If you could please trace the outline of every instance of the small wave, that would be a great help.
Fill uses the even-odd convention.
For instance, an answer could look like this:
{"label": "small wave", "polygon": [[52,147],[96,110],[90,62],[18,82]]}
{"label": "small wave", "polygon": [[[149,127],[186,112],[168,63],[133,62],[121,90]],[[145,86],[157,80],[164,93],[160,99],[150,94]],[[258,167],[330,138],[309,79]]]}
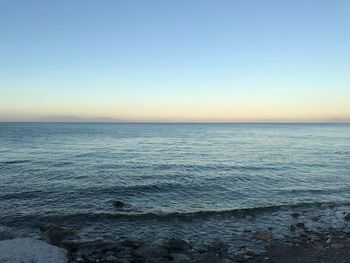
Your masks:
{"label": "small wave", "polygon": [[147,184],[133,185],[125,187],[123,187],[124,190],[137,191],[156,191],[154,190],[163,191],[169,189],[173,189],[177,187],[181,187],[185,186],[179,183],[172,183],[168,182],[170,183],[152,184]]}
{"label": "small wave", "polygon": [[0,196],[0,200],[4,200],[19,199],[21,200],[26,199],[31,199],[44,196],[47,193],[43,191],[27,191],[25,192],[8,193],[1,195]]}
{"label": "small wave", "polygon": [[47,198],[53,194],[56,195],[61,195],[64,193],[75,198],[96,195],[96,196],[103,195],[107,195],[130,196],[143,194],[150,193],[172,191],[175,189],[181,189],[189,187],[193,190],[193,186],[188,186],[178,183],[170,183],[161,183],[155,184],[151,183],[147,184],[140,184],[125,186],[121,185],[97,187],[98,186],[91,187],[74,189],[74,190],[66,188],[60,189],[44,189],[40,190],[38,189],[31,191],[20,191],[20,189],[12,192],[6,192],[0,193],[0,200],[7,200],[16,199],[25,200],[39,198]]}
{"label": "small wave", "polygon": [[309,193],[316,194],[327,194],[335,192],[341,193],[342,192],[347,192],[349,191],[349,187],[339,187],[337,188],[323,188],[311,189],[313,188],[307,189],[285,189],[279,190],[279,193],[282,194],[289,194],[296,195],[296,196],[300,194],[311,194]]}
{"label": "small wave", "polygon": [[173,190],[177,188],[184,188],[187,186],[179,183],[175,183],[169,182],[167,183],[152,183],[146,184],[124,185],[117,185],[98,187],[94,186],[89,188],[79,189],[79,192],[83,194],[88,192],[91,196],[92,193],[99,194],[113,194],[117,193],[121,194],[122,193],[127,195],[130,194],[136,194],[150,192],[154,193],[155,192],[162,192],[170,190]]}
{"label": "small wave", "polygon": [[211,170],[218,171],[230,171],[237,170],[241,171],[243,170],[247,171],[249,170],[253,171],[266,170],[278,170],[279,168],[271,166],[262,166],[244,165],[240,165],[218,164],[204,164],[206,165],[198,164],[157,164],[152,166],[156,169],[163,170],[182,169],[189,170],[206,171]]}
{"label": "small wave", "polygon": [[9,165],[16,164],[27,163],[31,161],[29,160],[12,160],[8,161],[4,161],[0,162],[0,164],[4,164]]}
{"label": "small wave", "polygon": [[134,164],[130,163],[126,164],[116,163],[111,163],[107,164],[98,164],[97,167],[99,169],[151,169],[161,171],[179,171],[183,170],[188,171],[198,171],[196,172],[205,171],[264,171],[274,171],[282,169],[283,167],[270,166],[268,165],[263,166],[255,165],[257,166],[251,165],[242,165],[220,164],[194,164],[162,163],[158,164],[156,163]]}
{"label": "small wave", "polygon": [[[168,213],[158,212],[138,213],[132,212],[104,213],[80,213],[60,215],[26,215],[10,219],[3,218],[2,221],[8,224],[14,221],[17,223],[26,224],[34,224],[51,223],[64,222],[70,224],[80,224],[83,222],[101,222],[105,220],[113,221],[118,220],[136,221],[139,220],[176,221],[189,221],[197,219],[223,218],[232,217],[242,218],[248,215],[252,215],[256,216],[260,214],[275,212],[281,210],[288,210],[298,208],[302,208],[321,207],[322,202],[315,203],[309,202],[311,203],[303,203],[292,205],[275,205],[262,207],[221,210],[213,210],[189,212],[172,212]],[[336,206],[345,205],[350,205],[350,203],[344,203],[337,203]]]}
{"label": "small wave", "polygon": [[73,162],[60,162],[52,164],[53,167],[63,167],[68,166],[73,164]]}

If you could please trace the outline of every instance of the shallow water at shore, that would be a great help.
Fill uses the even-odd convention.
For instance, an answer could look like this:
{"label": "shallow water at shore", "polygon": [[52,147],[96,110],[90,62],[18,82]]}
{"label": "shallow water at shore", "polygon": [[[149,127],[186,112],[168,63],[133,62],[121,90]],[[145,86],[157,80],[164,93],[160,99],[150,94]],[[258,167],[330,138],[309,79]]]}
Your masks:
{"label": "shallow water at shore", "polygon": [[[309,215],[319,210],[321,202],[347,203],[350,198],[350,125],[312,124],[62,124],[0,123],[0,210],[0,223],[16,227],[21,231],[29,233],[44,223],[58,223],[78,230],[82,239],[87,240],[101,239],[114,240],[127,236],[160,240],[173,236],[178,236],[204,243],[216,237],[229,241],[242,239],[242,232],[250,229],[267,229],[272,227],[271,231],[276,237],[291,234],[288,227],[293,221],[289,211],[299,210]],[[335,210],[323,210],[320,222],[312,222],[314,227],[324,227],[344,223],[341,214],[346,207]],[[112,200],[120,200],[126,204],[121,207],[113,207]],[[247,215],[254,215],[256,219],[247,219]]]}

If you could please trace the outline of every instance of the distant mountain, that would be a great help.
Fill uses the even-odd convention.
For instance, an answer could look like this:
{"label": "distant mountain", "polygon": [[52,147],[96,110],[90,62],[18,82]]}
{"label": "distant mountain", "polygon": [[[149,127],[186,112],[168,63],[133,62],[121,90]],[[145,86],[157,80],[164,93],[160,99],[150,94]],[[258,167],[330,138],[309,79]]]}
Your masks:
{"label": "distant mountain", "polygon": [[129,119],[119,119],[108,117],[80,117],[72,115],[59,116],[51,116],[31,118],[23,118],[9,119],[1,118],[0,114],[0,122],[6,121],[25,122],[84,122],[107,123],[131,122],[166,123],[337,123],[350,124],[350,118],[333,117],[333,118],[324,119],[294,120],[267,119],[258,119],[254,120],[238,121],[198,121],[192,120],[177,121],[171,120],[151,120]]}
{"label": "distant mountain", "polygon": [[35,121],[44,122],[122,122],[123,120],[106,117],[85,118],[75,116],[46,116],[48,117],[43,117],[35,120]]}

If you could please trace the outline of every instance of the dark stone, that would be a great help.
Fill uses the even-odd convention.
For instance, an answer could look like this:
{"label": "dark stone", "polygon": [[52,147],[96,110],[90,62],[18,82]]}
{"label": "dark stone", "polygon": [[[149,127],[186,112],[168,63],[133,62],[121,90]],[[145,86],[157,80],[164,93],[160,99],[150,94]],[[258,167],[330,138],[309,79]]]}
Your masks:
{"label": "dark stone", "polygon": [[3,240],[9,239],[13,239],[15,236],[12,229],[11,228],[0,225],[0,241]]}
{"label": "dark stone", "polygon": [[117,262],[117,257],[114,256],[114,255],[110,255],[106,257],[105,261],[108,262]]}
{"label": "dark stone", "polygon": [[146,259],[146,263],[168,263],[170,262],[168,258],[160,257],[154,257],[156,258],[151,258],[147,260]]}
{"label": "dark stone", "polygon": [[330,247],[334,249],[344,249],[345,247],[345,245],[343,244],[331,244]]}
{"label": "dark stone", "polygon": [[264,246],[264,247],[266,250],[271,249],[272,245],[272,244],[270,241],[268,244],[267,242]]}
{"label": "dark stone", "polygon": [[187,242],[181,239],[175,238],[171,238],[168,243],[168,247],[170,251],[185,251],[189,249],[190,248],[190,244]]}
{"label": "dark stone", "polygon": [[78,251],[79,247],[79,243],[76,241],[71,240],[67,240],[62,242],[62,247],[64,247],[68,252],[73,253],[77,251]]}
{"label": "dark stone", "polygon": [[228,245],[224,242],[220,240],[214,240],[212,243],[207,246],[207,251],[215,252],[216,253],[220,255],[220,256],[226,254],[228,250]]}
{"label": "dark stone", "polygon": [[146,261],[142,258],[136,257],[134,258],[133,258],[131,262],[134,263],[143,263]]}
{"label": "dark stone", "polygon": [[350,221],[350,212],[346,213],[346,215],[344,217],[345,220]]}
{"label": "dark stone", "polygon": [[131,262],[132,255],[131,257],[131,255],[133,251],[130,247],[129,249],[121,250],[123,251],[118,252],[117,257],[118,255],[118,263],[127,263]]}
{"label": "dark stone", "polygon": [[252,250],[247,250],[245,254],[246,255],[252,257],[254,257],[258,255],[258,253],[256,251]]}
{"label": "dark stone", "polygon": [[201,256],[196,262],[199,263],[222,263],[222,261],[219,256],[212,252],[208,252],[210,253],[206,253]]}
{"label": "dark stone", "polygon": [[254,233],[253,238],[254,239],[261,240],[265,241],[271,238],[271,236],[269,232],[265,231],[258,231]]}
{"label": "dark stone", "polygon": [[324,203],[322,204],[321,205],[321,209],[331,209],[335,208],[336,205],[333,203]]}
{"label": "dark stone", "polygon": [[118,200],[114,200],[112,203],[113,206],[117,208],[120,208],[125,206],[126,204],[122,201]]}
{"label": "dark stone", "polygon": [[142,245],[142,242],[129,239],[126,239],[124,240],[119,243],[123,246],[127,247],[136,248]]}
{"label": "dark stone", "polygon": [[158,257],[168,257],[168,250],[162,247],[146,245],[143,245],[139,247],[134,251],[135,256],[141,258],[148,259]]}
{"label": "dark stone", "polygon": [[191,257],[189,255],[181,253],[172,253],[171,252],[170,257],[172,261],[172,262],[177,263],[186,263],[191,262]]}
{"label": "dark stone", "polygon": [[57,225],[41,225],[39,229],[48,239],[50,243],[57,246],[61,246],[63,241],[68,237],[71,237],[75,235],[75,232],[72,230],[68,228],[56,226]]}
{"label": "dark stone", "polygon": [[301,215],[300,214],[296,212],[295,212],[291,214],[292,217],[297,218]]}
{"label": "dark stone", "polygon": [[295,225],[293,224],[291,224],[290,227],[290,231],[295,231],[296,229]]}
{"label": "dark stone", "polygon": [[301,229],[305,228],[305,223],[301,222],[299,222],[295,224],[296,227]]}

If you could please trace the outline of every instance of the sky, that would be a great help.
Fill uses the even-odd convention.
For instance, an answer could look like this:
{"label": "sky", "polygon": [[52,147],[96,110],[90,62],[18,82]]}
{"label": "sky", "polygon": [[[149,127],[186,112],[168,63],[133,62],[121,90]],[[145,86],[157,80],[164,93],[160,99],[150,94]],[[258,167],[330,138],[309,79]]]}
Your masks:
{"label": "sky", "polygon": [[82,0],[0,0],[0,121],[8,121],[67,118],[71,116],[84,119],[103,118],[126,121],[220,121],[226,122],[263,121],[321,121],[331,119],[350,119],[350,0],[178,0],[106,0],[102,1]]}

